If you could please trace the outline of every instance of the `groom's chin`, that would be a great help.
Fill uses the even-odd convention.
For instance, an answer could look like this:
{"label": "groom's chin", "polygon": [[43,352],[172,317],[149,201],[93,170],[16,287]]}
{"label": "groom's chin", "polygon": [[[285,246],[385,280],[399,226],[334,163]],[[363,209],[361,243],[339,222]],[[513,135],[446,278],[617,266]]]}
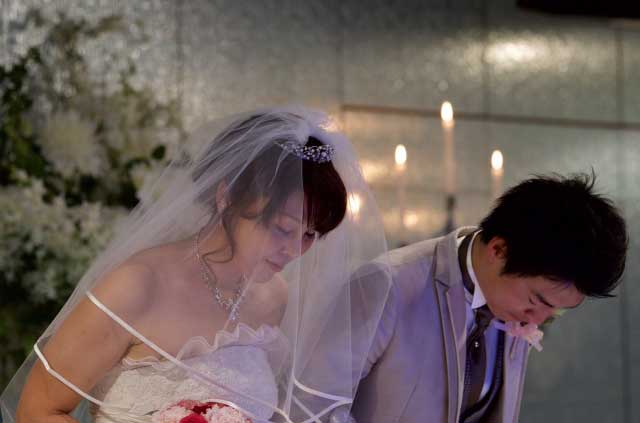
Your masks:
{"label": "groom's chin", "polygon": [[514,314],[508,312],[503,310],[495,310],[490,307],[491,310],[495,318],[499,320],[504,322],[511,321],[517,321],[517,320]]}
{"label": "groom's chin", "polygon": [[505,322],[511,321],[516,322],[522,323],[524,321],[516,314],[514,314],[505,312],[502,316],[497,316],[499,319],[504,321]]}

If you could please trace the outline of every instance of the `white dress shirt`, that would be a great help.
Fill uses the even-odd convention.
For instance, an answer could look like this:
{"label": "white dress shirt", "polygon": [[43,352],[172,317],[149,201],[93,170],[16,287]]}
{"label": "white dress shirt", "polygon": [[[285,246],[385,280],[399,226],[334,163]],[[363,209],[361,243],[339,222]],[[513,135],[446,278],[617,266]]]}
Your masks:
{"label": "white dress shirt", "polygon": [[[472,251],[476,236],[481,232],[474,233],[468,249],[466,261],[468,274],[474,285],[474,290],[473,297],[467,290],[466,321],[467,334],[471,333],[475,326],[475,314],[477,309],[487,304],[486,300],[479,284],[473,267],[472,258]],[[496,358],[498,334],[497,330],[492,324],[485,330],[485,348],[487,361],[484,384],[480,396],[480,400],[488,393],[492,382]],[[457,240],[459,248],[464,238],[462,237]]]}

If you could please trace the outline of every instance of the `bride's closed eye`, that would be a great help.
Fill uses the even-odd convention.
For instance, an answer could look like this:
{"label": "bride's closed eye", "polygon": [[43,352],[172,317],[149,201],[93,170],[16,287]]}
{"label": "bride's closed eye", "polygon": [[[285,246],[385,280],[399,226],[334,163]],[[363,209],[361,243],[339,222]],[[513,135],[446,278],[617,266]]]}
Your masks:
{"label": "bride's closed eye", "polygon": [[292,234],[294,230],[295,229],[289,229],[279,225],[275,225],[276,230],[283,235],[288,236]]}

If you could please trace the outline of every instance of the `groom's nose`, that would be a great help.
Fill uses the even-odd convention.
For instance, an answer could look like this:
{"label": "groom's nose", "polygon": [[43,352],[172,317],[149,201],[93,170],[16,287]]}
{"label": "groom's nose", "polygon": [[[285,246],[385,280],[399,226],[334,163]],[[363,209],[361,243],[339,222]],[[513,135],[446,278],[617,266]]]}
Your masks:
{"label": "groom's nose", "polygon": [[527,323],[532,323],[538,325],[542,324],[545,321],[553,314],[553,309],[548,308],[544,309],[538,308],[534,308],[526,310]]}

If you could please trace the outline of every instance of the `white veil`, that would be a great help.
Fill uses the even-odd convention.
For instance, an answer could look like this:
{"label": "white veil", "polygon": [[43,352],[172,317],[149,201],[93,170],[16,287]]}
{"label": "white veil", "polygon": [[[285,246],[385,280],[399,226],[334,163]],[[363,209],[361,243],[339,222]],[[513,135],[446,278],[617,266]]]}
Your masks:
{"label": "white veil", "polygon": [[[369,265],[386,251],[382,220],[362,174],[352,146],[326,114],[299,107],[260,110],[212,123],[197,132],[144,194],[140,203],[120,226],[110,244],[90,267],[63,308],[39,339],[36,346],[0,398],[3,422],[14,423],[21,392],[35,363],[42,362],[52,376],[84,398],[74,412],[77,417],[89,409],[115,413],[112,422],[150,422],[149,412],[139,416],[129,408],[96,398],[91,386],[80,390],[79,383],[66,377],[57,364],[48,360],[47,347],[79,305],[90,301],[157,355],[157,371],[172,380],[186,380],[198,386],[199,398],[184,398],[176,390],[173,400],[215,401],[238,409],[254,421],[311,422],[327,421],[334,409],[351,404],[388,293],[391,277],[383,264]],[[214,354],[227,347],[243,347],[242,330],[251,336],[247,344],[264,352],[263,358],[275,380],[277,396],[259,395],[252,384],[253,370],[246,370],[246,383],[225,379],[193,365],[196,354],[177,353],[173,345],[184,345],[195,338],[177,333],[169,337],[118,312],[118,299],[127,296],[126,282],[118,295],[102,296],[101,284],[134,257],[149,255],[169,245],[182,252],[174,267],[202,266],[201,279],[190,283],[209,287],[211,312],[226,318],[212,320],[208,330],[197,334],[208,343],[205,353]],[[306,252],[303,240],[314,241],[305,225],[291,226],[294,221],[309,223],[317,238]],[[222,233],[226,244],[221,251],[209,249]],[[238,280],[235,292],[224,279],[227,274]],[[328,178],[331,166],[339,176],[339,181]],[[272,292],[282,285],[286,295],[278,297]],[[287,228],[279,224],[284,209]],[[160,328],[167,323],[159,319],[155,327]],[[240,228],[238,221],[244,221],[244,233]],[[214,270],[226,268],[224,274]],[[168,307],[167,318],[173,313]]]}

